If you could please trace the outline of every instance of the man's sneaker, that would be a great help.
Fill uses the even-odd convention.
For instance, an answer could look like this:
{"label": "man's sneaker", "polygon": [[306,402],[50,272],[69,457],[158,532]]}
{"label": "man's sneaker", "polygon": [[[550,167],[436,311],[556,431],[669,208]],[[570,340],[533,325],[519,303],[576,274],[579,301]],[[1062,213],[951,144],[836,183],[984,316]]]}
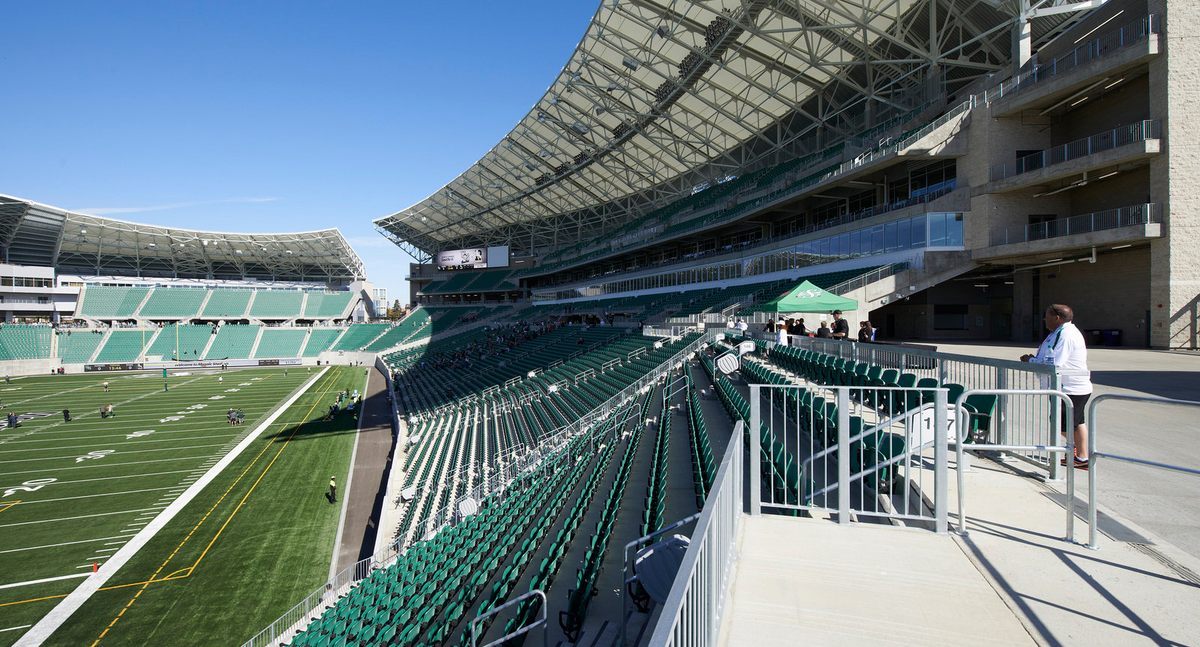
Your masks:
{"label": "man's sneaker", "polygon": [[[1088,470],[1090,466],[1090,463],[1088,459],[1079,459],[1078,457],[1074,457],[1073,464],[1074,468],[1084,470]],[[1067,460],[1068,459],[1064,458],[1060,460],[1060,466],[1067,466]]]}

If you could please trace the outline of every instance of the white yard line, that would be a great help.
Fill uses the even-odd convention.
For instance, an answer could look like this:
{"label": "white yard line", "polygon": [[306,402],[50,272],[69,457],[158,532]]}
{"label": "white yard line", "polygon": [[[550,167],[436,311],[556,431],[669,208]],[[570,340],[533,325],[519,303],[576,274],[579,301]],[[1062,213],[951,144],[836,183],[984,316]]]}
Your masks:
{"label": "white yard line", "polygon": [[27,628],[33,625],[21,625],[7,628],[0,629],[0,633],[18,630]]}
{"label": "white yard line", "polygon": [[[195,449],[199,449],[225,446],[228,443],[217,443],[211,444],[176,447],[122,451],[120,455],[126,455],[148,453],[170,451],[179,451]],[[0,460],[0,464],[5,464],[36,461],[67,460],[79,458],[79,454],[72,454],[74,455],[4,460]]]}
{"label": "white yard line", "polygon": [[[95,461],[89,465],[83,465],[51,468],[56,471],[70,470],[91,469],[107,467],[116,467],[166,462],[172,462],[207,458],[208,454],[199,456],[177,457],[176,458],[160,459],[119,463],[105,463],[102,461]],[[41,474],[45,472],[46,468],[35,470],[28,470],[13,472],[8,472],[0,476],[8,476],[28,474]]]}
{"label": "white yard line", "polygon": [[89,577],[62,600],[15,643],[13,647],[34,647],[42,644],[61,626],[100,588],[108,581],[190,502],[197,497],[207,484],[213,480],[304,394],[329,370],[325,367],[302,384],[294,393],[203,476],[134,537]]}
{"label": "white yard line", "polygon": [[34,504],[93,498],[158,491],[169,489],[161,486],[160,488],[152,488],[129,491],[84,495],[69,497],[64,497],[49,499],[44,499],[29,501],[22,501],[16,505],[23,507]]}
{"label": "white yard line", "polygon": [[[17,438],[22,438],[37,432],[55,428],[67,424],[64,420],[49,425],[37,426],[22,434],[14,434],[0,438],[0,446]],[[123,406],[129,403],[137,401],[162,392],[158,391],[152,391],[135,397],[116,403],[117,407]],[[78,416],[73,416],[73,420],[84,419],[99,415],[98,413],[88,414],[85,413]],[[201,376],[181,383],[179,386],[183,386],[202,379],[207,376]]]}
{"label": "white yard line", "polygon": [[[20,582],[5,584],[0,584],[0,589],[4,589],[15,588],[24,586],[77,578],[87,577],[88,574],[70,574],[72,575],[67,575]],[[26,625],[27,627],[32,625]]]}
{"label": "white yard line", "polygon": [[148,510],[151,508],[141,508],[137,509],[117,511],[76,516],[71,517],[48,519],[39,520],[6,524],[0,524],[0,528],[8,528],[20,526],[58,522],[82,519],[134,513]]}
{"label": "white yard line", "polygon": [[85,544],[120,538],[123,535],[119,534],[113,536],[84,540],[58,543],[54,544],[26,547],[12,549],[0,550],[0,554],[5,554],[44,549],[72,545]]}

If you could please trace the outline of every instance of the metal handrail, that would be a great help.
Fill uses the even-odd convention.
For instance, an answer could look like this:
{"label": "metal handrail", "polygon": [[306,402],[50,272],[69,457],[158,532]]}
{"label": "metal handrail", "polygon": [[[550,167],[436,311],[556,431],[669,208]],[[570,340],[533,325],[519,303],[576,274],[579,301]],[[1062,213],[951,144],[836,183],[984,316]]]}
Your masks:
{"label": "metal handrail", "polygon": [[483,647],[491,647],[502,644],[509,639],[529,632],[541,625],[543,632],[543,645],[546,645],[547,625],[547,599],[542,589],[536,589],[520,596],[506,603],[472,619],[469,626],[472,647],[477,647],[477,635],[476,628],[479,622],[497,613],[530,597],[539,597],[542,602],[540,609],[542,618],[484,645]]}
{"label": "metal handrail", "polygon": [[[657,537],[694,522],[701,516],[701,512],[697,512],[656,531],[650,533],[629,542],[625,545],[623,553],[624,557],[622,572],[623,587],[626,587],[637,578],[627,576],[630,563],[630,550]],[[628,645],[626,637],[628,622],[621,622],[621,647]],[[629,596],[622,593],[622,618],[629,617],[627,610]]]}
{"label": "metal handrail", "polygon": [[[969,396],[978,394],[1011,396],[1016,395],[1045,395],[1065,403],[1065,420],[1072,420],[1074,408],[1070,397],[1061,391],[1050,389],[972,389],[962,392],[955,404],[955,422],[957,426],[955,447],[958,494],[958,534],[965,536],[969,533],[966,528],[966,509],[964,452],[969,450],[965,447],[967,412],[964,403]],[[1044,451],[1052,453],[1061,453],[1072,458],[1075,454],[1073,432],[1064,434],[1066,441],[1064,445],[970,444],[969,451]],[[1074,541],[1074,509],[1075,487],[1073,467],[1068,467],[1066,475],[1066,504],[1065,541]]]}
{"label": "metal handrail", "polygon": [[679,633],[684,632],[690,638],[701,637],[698,644],[715,645],[723,611],[738,539],[737,532],[743,505],[743,472],[744,422],[738,421],[734,427],[708,497],[698,519],[688,548],[670,589],[670,595],[663,605],[656,624],[646,644],[650,647],[665,647],[679,644]]}
{"label": "metal handrail", "polygon": [[[1092,421],[1088,440],[1088,458],[1089,462],[1088,487],[1089,498],[1088,505],[1088,519],[1089,531],[1088,548],[1098,549],[1097,537],[1098,537],[1097,465],[1100,458],[1150,467],[1193,476],[1200,476],[1200,469],[1191,468],[1117,454],[1097,451],[1096,447],[1099,425],[1096,415],[1099,404],[1105,401],[1116,400],[1131,402],[1152,402],[1194,407],[1200,407],[1200,401],[1183,400],[1150,396],[1136,396],[1120,394],[1104,394],[1093,398],[1089,404],[1086,419]],[[1072,512],[1072,506],[1068,506],[1068,510]]]}
{"label": "metal handrail", "polygon": [[1002,236],[997,233],[992,236],[991,241],[992,246],[1042,240],[1131,226],[1161,222],[1161,211],[1159,203],[1144,203],[1034,224],[1005,228]]}
{"label": "metal handrail", "polygon": [[1138,43],[1144,40],[1151,34],[1159,34],[1161,29],[1161,21],[1157,14],[1150,14],[1130,22],[1120,28],[1101,35],[1046,63],[1036,65],[1029,70],[987,91],[984,95],[987,102],[991,103],[1018,92],[1022,89],[1052,78],[1075,68],[1082,64],[1102,57],[1110,51]]}
{"label": "metal handrail", "polygon": [[998,164],[992,167],[990,177],[991,181],[998,181],[1090,155],[1131,144],[1159,138],[1161,134],[1161,122],[1157,120],[1143,120],[1134,123],[1121,126],[1019,158],[1015,162]]}

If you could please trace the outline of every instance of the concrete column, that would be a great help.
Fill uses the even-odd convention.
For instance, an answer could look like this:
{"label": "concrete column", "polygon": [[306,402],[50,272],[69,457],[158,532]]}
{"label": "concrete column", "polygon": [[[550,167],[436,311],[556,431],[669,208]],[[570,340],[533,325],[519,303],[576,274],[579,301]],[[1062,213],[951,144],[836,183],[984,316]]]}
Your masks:
{"label": "concrete column", "polygon": [[1150,174],[1151,200],[1163,205],[1165,236],[1151,243],[1151,346],[1158,348],[1197,348],[1200,341],[1200,263],[1195,250],[1200,248],[1200,192],[1196,189],[1200,176],[1200,129],[1195,126],[1194,113],[1200,99],[1200,50],[1194,34],[1200,33],[1200,2],[1181,2],[1177,0],[1148,0],[1149,11],[1162,17],[1163,53],[1150,62],[1150,118],[1162,120],[1163,152],[1152,161]]}

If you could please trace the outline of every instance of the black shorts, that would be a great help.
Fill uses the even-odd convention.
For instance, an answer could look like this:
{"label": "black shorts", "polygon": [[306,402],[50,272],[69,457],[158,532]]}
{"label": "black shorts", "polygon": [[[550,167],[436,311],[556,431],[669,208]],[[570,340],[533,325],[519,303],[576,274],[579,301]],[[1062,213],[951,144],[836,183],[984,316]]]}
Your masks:
{"label": "black shorts", "polygon": [[[1092,394],[1076,395],[1067,395],[1071,402],[1073,407],[1071,428],[1085,424],[1085,418],[1087,402],[1088,402]],[[1066,407],[1064,403],[1061,408],[1060,418],[1061,420],[1061,427],[1064,433],[1068,430]]]}

